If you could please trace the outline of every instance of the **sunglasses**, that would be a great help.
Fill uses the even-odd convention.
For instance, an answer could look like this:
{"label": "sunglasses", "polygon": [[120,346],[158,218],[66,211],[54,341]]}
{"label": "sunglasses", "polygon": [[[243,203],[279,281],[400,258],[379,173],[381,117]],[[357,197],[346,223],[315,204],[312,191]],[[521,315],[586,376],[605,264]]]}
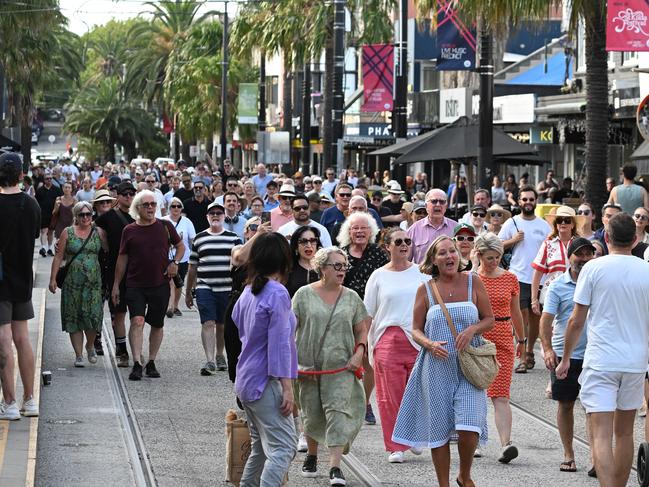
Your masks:
{"label": "sunglasses", "polygon": [[305,211],[309,209],[309,206],[307,205],[299,205],[301,206],[297,206],[293,207],[293,210],[296,211]]}
{"label": "sunglasses", "polygon": [[455,239],[456,241],[461,242],[467,241],[470,242],[474,242],[475,238],[474,236],[465,236],[459,235],[461,236],[456,236]]}
{"label": "sunglasses", "polygon": [[92,213],[88,212],[81,212],[83,213],[79,213],[78,216],[80,218],[85,218],[92,217]]}
{"label": "sunglasses", "polygon": [[424,215],[428,212],[424,209],[419,209],[415,211],[415,214],[420,215]]}
{"label": "sunglasses", "polygon": [[649,220],[649,217],[645,215],[639,214],[634,214],[633,217],[638,220],[645,221]]}
{"label": "sunglasses", "polygon": [[480,212],[472,212],[472,216],[475,217],[484,218],[486,217],[486,213]]}
{"label": "sunglasses", "polygon": [[499,218],[503,216],[503,213],[501,212],[491,212],[490,215],[491,217],[495,217]]}
{"label": "sunglasses", "polygon": [[225,215],[224,214],[224,212],[218,211],[213,211],[208,213],[209,216],[213,216],[217,217]]}
{"label": "sunglasses", "polygon": [[157,206],[157,202],[142,202],[141,205],[142,206],[146,208],[154,208]]}
{"label": "sunglasses", "polygon": [[287,201],[285,200],[292,201],[293,199],[294,198],[290,196],[286,196],[280,195],[279,198],[281,200]]}
{"label": "sunglasses", "polygon": [[446,199],[430,199],[429,198],[428,203],[431,203],[433,205],[444,205],[448,202],[447,201]]}
{"label": "sunglasses", "polygon": [[573,222],[572,218],[568,217],[563,218],[561,217],[557,217],[555,221],[557,225],[566,224],[570,224]]}
{"label": "sunglasses", "polygon": [[342,198],[351,198],[352,194],[350,193],[338,193],[338,196]]}
{"label": "sunglasses", "polygon": [[205,189],[205,187],[203,186],[195,186],[194,189],[194,191],[201,191]]}
{"label": "sunglasses", "polygon": [[183,180],[182,183],[185,184],[191,184],[191,180]]}
{"label": "sunglasses", "polygon": [[314,181],[313,184],[322,184],[322,181]]}
{"label": "sunglasses", "polygon": [[135,194],[135,192],[127,191],[128,192],[123,192],[119,194],[123,196],[126,197],[133,197]]}
{"label": "sunglasses", "polygon": [[154,184],[155,182],[155,180],[146,180],[145,182],[149,184]]}
{"label": "sunglasses", "polygon": [[227,183],[227,186],[231,186],[233,187],[238,186],[238,183],[232,182],[231,183]]}
{"label": "sunglasses", "polygon": [[324,265],[329,266],[330,266],[334,268],[334,270],[339,271],[348,271],[351,267],[351,265],[344,263],[337,262],[335,263],[328,263]]}
{"label": "sunglasses", "polygon": [[403,239],[399,238],[394,240],[394,245],[398,247],[405,243],[408,247],[409,246],[412,244],[412,240],[409,238],[407,238]]}
{"label": "sunglasses", "polygon": [[520,198],[520,201],[525,203],[528,202],[535,202],[536,198]]}
{"label": "sunglasses", "polygon": [[575,213],[578,215],[582,215],[589,216],[591,214],[591,210],[589,209],[585,210],[579,210]]}
{"label": "sunglasses", "polygon": [[170,208],[173,209],[181,209],[184,207],[180,205],[170,205]]}
{"label": "sunglasses", "polygon": [[258,224],[251,224],[248,226],[248,230],[255,231],[257,231],[259,226]]}
{"label": "sunglasses", "polygon": [[[301,238],[299,239],[298,240],[298,244],[301,245],[311,245],[315,246],[319,243],[319,239],[317,238]],[[341,269],[336,269],[339,270]]]}

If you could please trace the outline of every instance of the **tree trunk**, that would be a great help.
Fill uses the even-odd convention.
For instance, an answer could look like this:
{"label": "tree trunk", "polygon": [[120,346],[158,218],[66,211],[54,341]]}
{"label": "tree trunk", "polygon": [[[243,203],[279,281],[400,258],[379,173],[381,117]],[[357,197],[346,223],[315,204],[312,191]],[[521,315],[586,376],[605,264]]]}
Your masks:
{"label": "tree trunk", "polygon": [[31,112],[32,112],[29,100],[22,96],[18,96],[17,98],[19,114],[18,120],[20,124],[20,137],[21,153],[23,157],[23,169],[26,171],[31,163],[31,151],[32,117]]}
{"label": "tree trunk", "polygon": [[333,141],[332,118],[333,101],[334,67],[333,30],[333,16],[327,28],[327,36],[325,46],[325,78],[323,94],[323,105],[321,130],[323,142],[323,147],[322,162],[324,166],[320,169],[320,173],[323,173],[325,168],[331,164],[333,160]]}
{"label": "tree trunk", "polygon": [[107,142],[104,148],[104,152],[105,156],[107,162],[111,162],[111,163],[115,161],[115,142],[112,138],[107,141]]}
{"label": "tree trunk", "polygon": [[303,174],[311,174],[310,162],[311,160],[310,146],[311,128],[311,80],[310,59],[305,62],[303,69],[302,98],[301,131],[301,170]]}
{"label": "tree trunk", "polygon": [[136,145],[134,141],[124,141],[124,151],[128,160],[131,160],[137,157],[137,150]]}
{"label": "tree trunk", "polygon": [[185,160],[190,166],[191,164],[192,159],[190,156],[190,146],[188,142],[182,141],[181,144],[181,159]]}
{"label": "tree trunk", "polygon": [[586,15],[586,95],[587,99],[586,108],[586,147],[585,156],[587,168],[585,191],[585,199],[598,209],[602,207],[606,202],[605,184],[607,167],[609,115],[608,104],[608,80],[606,42],[606,17],[604,0],[597,0]]}

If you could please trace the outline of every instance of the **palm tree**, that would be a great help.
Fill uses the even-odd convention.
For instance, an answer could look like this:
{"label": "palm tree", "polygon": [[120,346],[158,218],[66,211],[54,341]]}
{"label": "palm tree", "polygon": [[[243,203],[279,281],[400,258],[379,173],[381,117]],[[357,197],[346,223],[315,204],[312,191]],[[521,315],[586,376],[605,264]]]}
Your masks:
{"label": "palm tree", "polygon": [[[609,116],[608,109],[608,84],[607,55],[605,50],[606,36],[606,0],[571,0],[570,30],[574,36],[578,32],[580,19],[584,20],[586,48],[586,162],[587,172],[584,198],[597,208],[601,208],[606,201],[605,185],[607,162]],[[479,19],[488,28],[495,30],[506,29],[525,20],[546,18],[551,8],[561,8],[562,0],[462,0],[460,4],[463,15],[470,19]],[[415,0],[418,19],[431,18],[433,26],[436,22],[438,5],[437,0]]]}

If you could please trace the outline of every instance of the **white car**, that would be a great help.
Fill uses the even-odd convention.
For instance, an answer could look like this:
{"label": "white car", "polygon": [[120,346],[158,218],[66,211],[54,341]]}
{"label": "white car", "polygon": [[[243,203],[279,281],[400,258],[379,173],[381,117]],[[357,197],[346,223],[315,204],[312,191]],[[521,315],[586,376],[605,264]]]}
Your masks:
{"label": "white car", "polygon": [[39,136],[37,132],[32,132],[31,137],[31,141],[32,145],[38,145]]}

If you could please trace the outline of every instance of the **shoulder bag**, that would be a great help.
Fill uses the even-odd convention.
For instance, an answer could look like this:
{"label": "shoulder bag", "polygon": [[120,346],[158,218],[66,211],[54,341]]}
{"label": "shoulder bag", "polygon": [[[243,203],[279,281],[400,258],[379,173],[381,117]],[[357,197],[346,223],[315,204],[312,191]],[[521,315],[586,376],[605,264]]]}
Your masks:
{"label": "shoulder bag", "polygon": [[[463,351],[459,351],[458,356],[461,369],[467,380],[473,385],[479,389],[487,389],[491,384],[495,378],[498,372],[499,366],[496,360],[496,347],[494,343],[483,338],[485,344],[475,347],[468,344]],[[444,314],[454,339],[457,339],[457,332],[447,308],[442,299],[434,280],[431,280],[431,287],[437,302],[440,306]]]}
{"label": "shoulder bag", "polygon": [[57,288],[62,289],[70,265],[75,258],[81,253],[92,236],[95,230],[95,226],[93,225],[90,233],[83,243],[79,250],[74,254],[70,260],[66,262],[65,266],[60,266],[57,272],[56,277]]}

